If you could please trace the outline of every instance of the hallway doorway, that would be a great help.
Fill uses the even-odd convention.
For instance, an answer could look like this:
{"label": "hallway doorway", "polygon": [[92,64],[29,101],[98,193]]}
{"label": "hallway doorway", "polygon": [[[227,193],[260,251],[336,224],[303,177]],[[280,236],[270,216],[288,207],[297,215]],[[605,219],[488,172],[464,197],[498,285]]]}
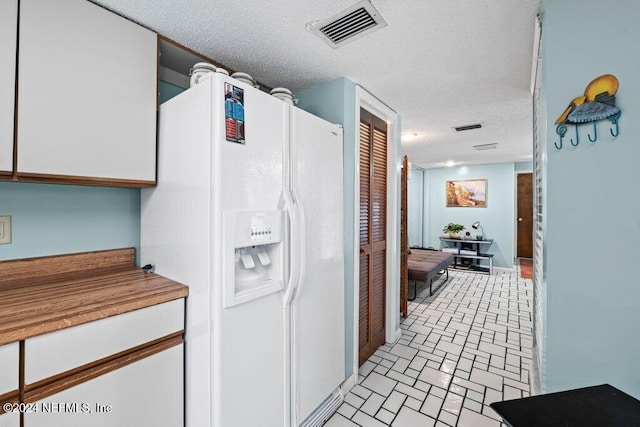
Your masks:
{"label": "hallway doorway", "polygon": [[360,238],[359,263],[360,267],[359,290],[359,365],[366,360],[385,342],[386,304],[386,270],[387,186],[387,123],[361,107],[360,112],[360,197],[359,234]]}
{"label": "hallway doorway", "polygon": [[522,173],[517,175],[517,251],[516,256],[519,258],[532,258],[533,254],[533,186],[532,173]]}

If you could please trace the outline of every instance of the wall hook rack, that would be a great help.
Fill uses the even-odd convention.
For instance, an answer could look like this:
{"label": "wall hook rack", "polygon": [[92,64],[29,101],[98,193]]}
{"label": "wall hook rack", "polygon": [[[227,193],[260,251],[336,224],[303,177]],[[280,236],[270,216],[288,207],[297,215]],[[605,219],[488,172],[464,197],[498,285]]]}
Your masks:
{"label": "wall hook rack", "polygon": [[566,136],[567,130],[567,124],[574,124],[575,137],[570,139],[571,146],[578,147],[580,140],[579,125],[592,124],[594,131],[586,133],[590,143],[595,143],[598,139],[598,133],[597,122],[605,119],[611,121],[612,125],[609,130],[611,135],[615,138],[620,134],[619,121],[622,112],[615,104],[615,98],[618,88],[618,81],[616,77],[609,74],[605,74],[591,81],[585,90],[584,95],[573,99],[569,105],[556,121],[556,132],[559,136],[559,142],[554,142],[556,149],[561,150],[563,146],[563,140]]}
{"label": "wall hook rack", "polygon": [[[607,119],[613,124],[609,129],[611,136],[615,138],[618,137],[620,132],[618,119],[620,118],[622,112],[618,112],[613,116]],[[559,142],[554,142],[556,149],[561,150],[563,147],[563,141],[567,133],[567,128],[566,124],[561,124],[556,127],[556,132],[559,136]],[[591,122],[593,129],[592,133],[590,132],[586,134],[591,143],[595,143],[599,138],[597,123],[595,122]],[[569,139],[572,146],[577,147],[580,141],[579,126],[578,124],[574,124],[575,134],[575,142],[573,137]]]}

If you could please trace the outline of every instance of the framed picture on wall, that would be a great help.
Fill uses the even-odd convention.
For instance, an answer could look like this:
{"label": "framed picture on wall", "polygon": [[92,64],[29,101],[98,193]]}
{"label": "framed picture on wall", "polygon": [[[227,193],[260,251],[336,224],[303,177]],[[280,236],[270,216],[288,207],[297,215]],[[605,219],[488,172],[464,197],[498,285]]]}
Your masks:
{"label": "framed picture on wall", "polygon": [[446,181],[446,207],[478,207],[487,208],[487,179],[476,179],[472,180]]}

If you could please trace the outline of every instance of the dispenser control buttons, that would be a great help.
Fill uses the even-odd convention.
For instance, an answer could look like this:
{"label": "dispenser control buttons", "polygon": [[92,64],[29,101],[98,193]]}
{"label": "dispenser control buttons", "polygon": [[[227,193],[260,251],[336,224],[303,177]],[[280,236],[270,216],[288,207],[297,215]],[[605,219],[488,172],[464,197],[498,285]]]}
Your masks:
{"label": "dispenser control buttons", "polygon": [[261,240],[266,239],[271,237],[272,233],[272,228],[270,227],[252,227],[250,232],[252,240]]}

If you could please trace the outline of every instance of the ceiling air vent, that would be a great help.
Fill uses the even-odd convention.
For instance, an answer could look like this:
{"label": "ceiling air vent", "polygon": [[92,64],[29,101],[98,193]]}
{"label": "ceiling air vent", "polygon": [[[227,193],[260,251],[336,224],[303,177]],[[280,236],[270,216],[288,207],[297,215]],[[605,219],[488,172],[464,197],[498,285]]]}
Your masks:
{"label": "ceiling air vent", "polygon": [[480,124],[471,124],[473,125],[469,125],[454,127],[454,129],[458,132],[464,131],[481,128],[483,126]]}
{"label": "ceiling air vent", "polygon": [[387,24],[374,7],[368,0],[364,0],[323,21],[307,24],[307,27],[326,42],[330,47],[336,48],[386,26]]}
{"label": "ceiling air vent", "polygon": [[489,144],[483,144],[475,145],[472,147],[479,151],[495,149],[497,148],[497,143],[487,143]]}

